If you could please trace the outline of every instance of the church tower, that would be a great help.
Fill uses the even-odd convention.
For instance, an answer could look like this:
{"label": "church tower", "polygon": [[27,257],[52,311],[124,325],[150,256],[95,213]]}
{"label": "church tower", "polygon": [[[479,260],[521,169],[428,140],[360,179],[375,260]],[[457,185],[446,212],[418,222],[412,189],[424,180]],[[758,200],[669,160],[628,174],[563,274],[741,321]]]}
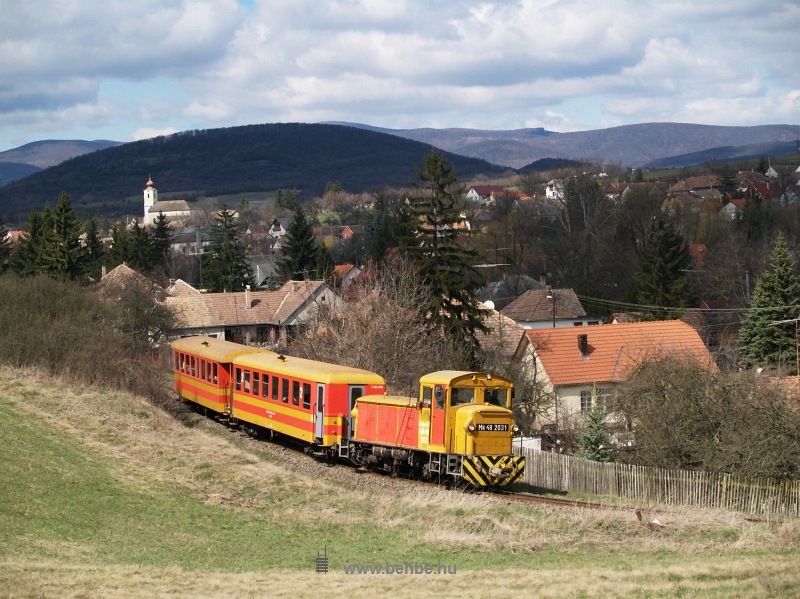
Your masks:
{"label": "church tower", "polygon": [[143,192],[144,196],[144,216],[143,225],[152,224],[153,217],[149,211],[158,200],[157,197],[157,191],[151,178],[149,177]]}

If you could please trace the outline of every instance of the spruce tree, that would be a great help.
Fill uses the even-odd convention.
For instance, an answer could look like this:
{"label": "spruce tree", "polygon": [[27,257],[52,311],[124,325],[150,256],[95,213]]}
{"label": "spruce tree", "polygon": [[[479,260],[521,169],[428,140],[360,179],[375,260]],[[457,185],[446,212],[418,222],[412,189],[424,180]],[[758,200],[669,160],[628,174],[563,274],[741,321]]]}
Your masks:
{"label": "spruce tree", "polygon": [[596,405],[585,413],[585,428],[578,434],[578,447],[577,456],[600,462],[611,462],[613,456],[611,436],[606,426],[607,413],[603,405]]}
{"label": "spruce tree", "polygon": [[48,269],[51,275],[77,281],[85,273],[85,256],[80,237],[82,232],[80,223],[75,216],[73,207],[68,194],[61,193],[55,209],[52,214],[52,247],[47,257],[48,263]]}
{"label": "spruce tree", "polygon": [[211,243],[205,247],[202,257],[201,270],[202,285],[211,292],[222,292],[243,291],[246,285],[254,285],[252,271],[246,257],[245,250],[239,243],[234,215],[226,207],[216,217],[216,222],[210,231]]}
{"label": "spruce tree", "polygon": [[172,229],[170,224],[163,212],[160,212],[154,221],[154,226],[150,236],[151,246],[151,263],[154,267],[163,266],[166,261],[168,255],[171,247]]}
{"label": "spruce tree", "polygon": [[87,223],[84,230],[85,236],[85,242],[83,248],[84,261],[86,273],[95,279],[99,278],[101,266],[105,251],[101,240],[96,217],[92,217]]}
{"label": "spruce tree", "polygon": [[147,228],[140,226],[138,222],[134,222],[133,226],[130,230],[129,245],[129,250],[130,254],[129,261],[129,265],[134,268],[147,271],[152,269],[153,265],[153,254],[151,234]]}
{"label": "spruce tree", "polygon": [[130,262],[132,255],[130,238],[125,227],[120,223],[115,223],[112,228],[111,237],[111,243],[105,259],[108,267],[113,268],[121,264]]}
{"label": "spruce tree", "polygon": [[739,334],[739,349],[744,362],[750,366],[786,366],[795,372],[797,359],[796,336],[796,322],[790,322],[800,316],[800,278],[794,272],[794,262],[783,235],[779,233],[770,257],[770,266],[756,282],[750,307],[743,317]]}
{"label": "spruce tree", "polygon": [[287,231],[281,250],[282,257],[277,261],[277,268],[279,276],[283,281],[294,280],[302,280],[314,278],[316,274],[319,250],[310,225],[301,207],[298,203],[294,209],[294,214]]}
{"label": "spruce tree", "polygon": [[681,311],[674,308],[683,308],[689,306],[689,283],[687,272],[692,262],[688,247],[679,231],[670,223],[659,216],[654,224],[648,245],[642,250],[642,258],[635,273],[636,297],[638,303],[652,308],[644,310],[651,319],[666,319],[678,317]]}
{"label": "spruce tree", "polygon": [[52,232],[52,214],[48,206],[43,213],[35,211],[30,212],[26,225],[27,235],[21,237],[9,263],[11,270],[16,274],[22,277],[31,276],[42,273],[49,273],[49,267],[52,261],[51,256],[53,247]]}
{"label": "spruce tree", "polygon": [[434,149],[424,158],[424,169],[417,172],[421,182],[412,184],[417,193],[408,199],[406,209],[414,223],[413,236],[403,244],[402,251],[417,267],[421,281],[431,290],[427,320],[432,331],[442,331],[448,336],[468,342],[474,353],[478,346],[476,331],[489,331],[482,321],[486,312],[479,307],[475,294],[482,284],[482,278],[476,270],[477,253],[461,242],[461,238],[471,235],[465,227],[465,218],[461,211],[461,199],[464,191],[458,184],[456,172],[453,166]]}

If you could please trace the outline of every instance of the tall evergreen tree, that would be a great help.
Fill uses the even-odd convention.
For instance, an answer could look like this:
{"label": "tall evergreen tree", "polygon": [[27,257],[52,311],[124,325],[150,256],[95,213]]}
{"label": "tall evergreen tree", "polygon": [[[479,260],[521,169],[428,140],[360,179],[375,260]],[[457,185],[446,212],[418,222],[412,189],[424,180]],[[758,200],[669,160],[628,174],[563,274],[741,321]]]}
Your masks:
{"label": "tall evergreen tree", "polygon": [[83,248],[84,260],[86,273],[93,278],[98,279],[100,274],[101,266],[105,250],[101,241],[98,226],[97,219],[93,216],[86,224],[84,231],[85,235],[85,242]]}
{"label": "tall evergreen tree", "polygon": [[637,303],[654,307],[646,311],[651,319],[677,318],[683,308],[689,306],[689,282],[687,272],[691,265],[691,256],[684,238],[672,224],[659,216],[654,223],[648,244],[642,251],[642,257],[636,271],[635,279]]}
{"label": "tall evergreen tree", "polygon": [[50,256],[53,248],[51,221],[52,214],[48,206],[43,213],[32,211],[29,215],[26,225],[27,234],[20,239],[9,263],[12,271],[20,276],[31,276],[41,273],[48,273],[52,260]]}
{"label": "tall evergreen tree", "polygon": [[778,234],[770,259],[770,266],[756,282],[750,307],[743,317],[739,334],[739,349],[745,363],[751,366],[784,365],[795,371],[797,358],[796,337],[796,322],[786,322],[800,317],[800,278],[794,272],[794,262],[783,235]]}
{"label": "tall evergreen tree", "polygon": [[121,223],[115,223],[111,232],[111,243],[108,251],[106,255],[106,262],[108,267],[113,268],[123,263],[130,262],[132,257],[130,238],[126,229]]}
{"label": "tall evergreen tree", "polygon": [[211,243],[204,249],[201,266],[201,277],[203,286],[211,292],[220,292],[243,291],[246,285],[253,285],[253,275],[243,247],[239,244],[236,225],[233,213],[225,207],[216,217],[216,221],[211,230]]}
{"label": "tall evergreen tree", "polygon": [[163,212],[160,212],[154,221],[154,226],[151,235],[151,263],[153,267],[164,266],[171,247],[172,229],[170,224]]}
{"label": "tall evergreen tree", "polygon": [[136,221],[130,231],[129,245],[130,253],[130,257],[129,262],[132,267],[142,270],[151,270],[153,266],[153,248],[151,235],[148,229],[139,225]]}
{"label": "tall evergreen tree", "polygon": [[0,214],[0,275],[4,273],[8,268],[11,252],[11,242],[8,238],[7,240],[8,234],[2,214]]}
{"label": "tall evergreen tree", "polygon": [[451,337],[467,341],[474,350],[478,347],[476,332],[488,330],[483,321],[485,311],[479,307],[475,294],[482,284],[482,279],[475,267],[478,253],[461,243],[460,238],[469,235],[460,206],[463,190],[459,187],[455,167],[433,149],[424,159],[424,169],[417,172],[421,183],[413,183],[417,193],[408,199],[406,210],[415,223],[413,238],[406,240],[402,251],[417,266],[420,277],[430,290],[430,302],[427,319],[432,330],[441,330]]}
{"label": "tall evergreen tree", "polygon": [[294,215],[289,225],[281,251],[282,255],[277,262],[277,268],[279,276],[283,281],[312,279],[316,276],[318,253],[319,252],[312,228],[309,223],[302,209],[298,203],[294,209]]}
{"label": "tall evergreen tree", "polygon": [[75,216],[73,207],[68,194],[61,192],[56,207],[52,214],[52,249],[48,254],[48,269],[51,275],[75,280],[81,277],[85,272],[85,256],[80,237],[82,232],[80,223]]}

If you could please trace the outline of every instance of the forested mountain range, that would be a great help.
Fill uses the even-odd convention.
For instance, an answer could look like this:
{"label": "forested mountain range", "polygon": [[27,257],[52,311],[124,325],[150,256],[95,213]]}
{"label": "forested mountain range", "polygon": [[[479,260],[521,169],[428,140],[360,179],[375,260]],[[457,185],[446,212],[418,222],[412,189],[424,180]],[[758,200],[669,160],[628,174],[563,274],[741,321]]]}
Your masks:
{"label": "forested mountain range", "polygon": [[[78,156],[0,188],[0,210],[9,222],[15,222],[32,209],[41,209],[46,202],[55,203],[61,191],[67,192],[78,209],[113,216],[139,213],[141,209],[141,191],[150,175],[156,181],[160,194],[180,192],[186,198],[242,193],[269,192],[279,189],[296,189],[302,197],[321,196],[328,182],[337,181],[349,192],[369,191],[380,186],[408,186],[431,148],[427,144],[381,133],[345,126],[295,123],[256,125],[188,132],[124,144]],[[493,178],[508,170],[478,159],[445,153],[464,181],[482,175]]]}
{"label": "forested mountain range", "polygon": [[788,152],[793,151],[800,138],[800,125],[769,125],[742,127],[715,126],[681,123],[645,123],[588,131],[557,133],[538,128],[498,131],[453,128],[449,129],[385,129],[350,123],[353,127],[361,127],[420,141],[457,154],[480,158],[496,164],[518,169],[540,159],[559,158],[640,168],[657,168],[703,164],[713,156],[717,159],[748,159],[787,153],[787,142],[791,146]]}
{"label": "forested mountain range", "polygon": [[266,124],[188,132],[123,144],[111,141],[41,141],[0,153],[0,185],[0,211],[9,222],[21,221],[30,209],[41,209],[46,202],[54,203],[61,191],[68,192],[79,209],[111,216],[139,212],[140,192],[149,175],[154,177],[163,197],[176,194],[186,198],[242,193],[272,192],[281,188],[293,188],[308,197],[321,194],[327,182],[337,181],[349,192],[369,191],[379,186],[405,186],[414,177],[424,155],[434,146],[444,151],[457,169],[460,180],[468,181],[482,174],[488,178],[501,175],[510,167],[526,172],[570,160],[650,168],[682,167],[717,161],[752,159],[787,154],[797,150],[800,125],[767,125],[752,127],[727,127],[671,123],[651,123],[572,133],[553,133],[540,128],[503,131],[464,129],[385,129],[349,123],[295,124]]}

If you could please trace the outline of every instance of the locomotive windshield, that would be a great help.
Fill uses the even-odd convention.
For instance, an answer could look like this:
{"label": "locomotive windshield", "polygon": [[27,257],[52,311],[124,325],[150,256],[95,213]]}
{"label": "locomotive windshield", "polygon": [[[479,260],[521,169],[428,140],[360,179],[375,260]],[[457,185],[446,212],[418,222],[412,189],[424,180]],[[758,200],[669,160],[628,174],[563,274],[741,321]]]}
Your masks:
{"label": "locomotive windshield", "polygon": [[492,389],[486,389],[484,393],[484,404],[490,404],[502,407],[508,407],[507,397],[508,399],[508,389],[504,388],[496,388]]}
{"label": "locomotive windshield", "polygon": [[451,393],[451,405],[453,406],[474,403],[474,396],[475,388],[452,388]]}

